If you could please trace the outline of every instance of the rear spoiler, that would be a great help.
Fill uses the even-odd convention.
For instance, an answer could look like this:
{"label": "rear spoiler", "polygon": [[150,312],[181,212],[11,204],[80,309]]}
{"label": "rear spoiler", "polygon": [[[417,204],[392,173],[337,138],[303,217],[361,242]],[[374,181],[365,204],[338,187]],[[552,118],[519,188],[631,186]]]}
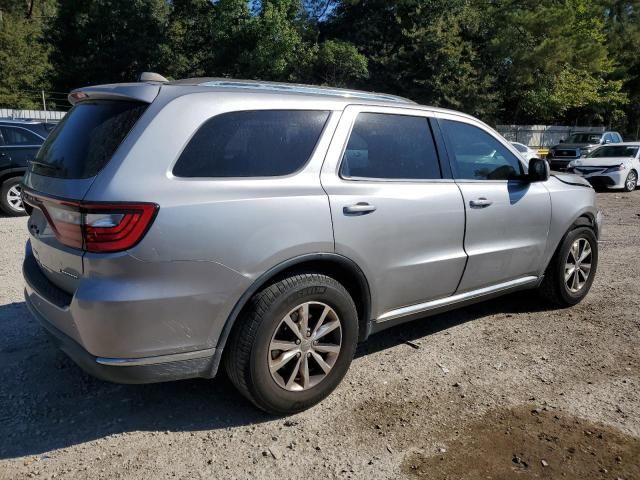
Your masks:
{"label": "rear spoiler", "polygon": [[122,100],[137,101],[147,103],[151,103],[157,96],[160,90],[160,85],[151,83],[120,83],[118,84],[111,84],[85,87],[74,90],[68,95],[69,102],[73,105],[80,102],[91,100]]}

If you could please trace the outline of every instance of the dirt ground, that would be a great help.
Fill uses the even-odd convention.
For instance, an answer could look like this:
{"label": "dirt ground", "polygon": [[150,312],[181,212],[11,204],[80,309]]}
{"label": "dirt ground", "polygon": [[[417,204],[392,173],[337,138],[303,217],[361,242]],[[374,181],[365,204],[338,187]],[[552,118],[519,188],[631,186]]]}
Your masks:
{"label": "dirt ground", "polygon": [[630,194],[607,192],[597,194],[605,219],[598,272],[592,291],[582,304],[567,310],[547,309],[528,291],[398,327],[377,335],[361,346],[346,379],[331,397],[310,411],[288,418],[272,418],[257,411],[237,394],[225,378],[139,386],[114,385],[90,378],[53,347],[27,312],[22,296],[21,261],[26,234],[25,219],[0,218],[0,479],[42,478],[209,479],[227,478],[250,479],[400,478],[467,479],[554,478],[581,479],[640,479],[640,268],[636,263],[640,246],[640,190]]}

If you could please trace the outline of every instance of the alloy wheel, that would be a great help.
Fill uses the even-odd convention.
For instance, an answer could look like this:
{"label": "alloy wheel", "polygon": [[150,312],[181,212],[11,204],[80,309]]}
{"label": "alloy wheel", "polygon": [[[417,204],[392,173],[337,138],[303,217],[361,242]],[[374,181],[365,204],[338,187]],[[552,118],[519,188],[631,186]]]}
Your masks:
{"label": "alloy wheel", "polygon": [[6,200],[9,206],[14,210],[18,212],[24,212],[24,207],[21,194],[21,188],[19,184],[17,184],[10,187],[7,191]]}
{"label": "alloy wheel", "polygon": [[326,378],[338,359],[342,344],[342,328],[341,321],[336,312],[329,306],[323,303],[311,301],[301,304],[290,311],[280,322],[270,342],[268,355],[269,369],[272,377],[279,386],[289,391],[301,391],[309,389],[317,385]]}
{"label": "alloy wheel", "polygon": [[591,272],[592,252],[592,248],[590,242],[585,238],[577,238],[573,243],[569,251],[565,264],[565,283],[570,292],[575,293],[579,292],[584,286],[589,278]]}
{"label": "alloy wheel", "polygon": [[637,183],[637,174],[633,171],[628,174],[625,184],[628,191],[632,191],[635,190]]}

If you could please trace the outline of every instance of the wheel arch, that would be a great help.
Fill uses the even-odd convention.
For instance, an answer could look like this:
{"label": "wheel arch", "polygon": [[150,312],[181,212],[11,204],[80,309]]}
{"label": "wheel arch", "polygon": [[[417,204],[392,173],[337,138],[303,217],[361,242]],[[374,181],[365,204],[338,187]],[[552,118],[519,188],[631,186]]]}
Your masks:
{"label": "wheel arch", "polygon": [[26,168],[21,168],[17,167],[19,168],[11,168],[0,171],[0,184],[9,179],[15,177],[23,177],[26,172]]}
{"label": "wheel arch", "polygon": [[575,219],[559,243],[561,243],[564,238],[568,232],[578,227],[583,226],[592,227],[596,232],[595,216],[589,212],[585,212]]}
{"label": "wheel arch", "polygon": [[562,244],[567,235],[573,230],[580,227],[587,227],[593,230],[597,239],[598,237],[598,229],[596,223],[596,218],[594,214],[588,210],[579,214],[568,227],[557,242],[551,254],[547,260],[543,272],[546,273],[556,253]]}
{"label": "wheel arch", "polygon": [[235,305],[227,319],[217,342],[212,368],[211,377],[215,375],[219,368],[225,347],[230,336],[249,301],[256,293],[266,286],[289,276],[302,273],[320,273],[331,277],[340,282],[352,296],[358,312],[359,328],[359,341],[365,340],[370,332],[371,293],[368,281],[361,268],[352,260],[342,255],[333,253],[313,253],[292,258],[277,265],[258,277],[244,293]]}

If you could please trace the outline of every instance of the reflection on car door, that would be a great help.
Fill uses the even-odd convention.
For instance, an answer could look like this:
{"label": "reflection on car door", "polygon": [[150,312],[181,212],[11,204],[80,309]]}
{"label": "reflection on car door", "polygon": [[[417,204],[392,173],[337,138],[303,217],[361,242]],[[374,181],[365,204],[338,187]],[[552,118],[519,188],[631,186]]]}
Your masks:
{"label": "reflection on car door", "polygon": [[34,133],[24,128],[8,126],[0,126],[5,144],[3,148],[4,153],[11,158],[11,167],[25,167],[28,161],[34,159],[37,152],[44,140]]}
{"label": "reflection on car door", "polygon": [[518,178],[525,172],[522,163],[490,129],[477,126],[460,117],[443,115],[438,121],[446,140],[453,175],[463,195],[467,222],[464,246],[469,259],[457,293],[461,293],[531,276],[538,276],[546,246],[551,216],[551,204],[549,192],[542,183],[529,183]]}
{"label": "reflection on car door", "polygon": [[333,221],[336,252],[354,260],[363,270],[369,280],[372,293],[372,312],[373,319],[394,309],[452,295],[459,283],[466,260],[463,245],[465,214],[460,192],[452,178],[443,178],[427,113],[395,108],[349,106],[343,114],[321,173],[322,184],[329,197]]}

